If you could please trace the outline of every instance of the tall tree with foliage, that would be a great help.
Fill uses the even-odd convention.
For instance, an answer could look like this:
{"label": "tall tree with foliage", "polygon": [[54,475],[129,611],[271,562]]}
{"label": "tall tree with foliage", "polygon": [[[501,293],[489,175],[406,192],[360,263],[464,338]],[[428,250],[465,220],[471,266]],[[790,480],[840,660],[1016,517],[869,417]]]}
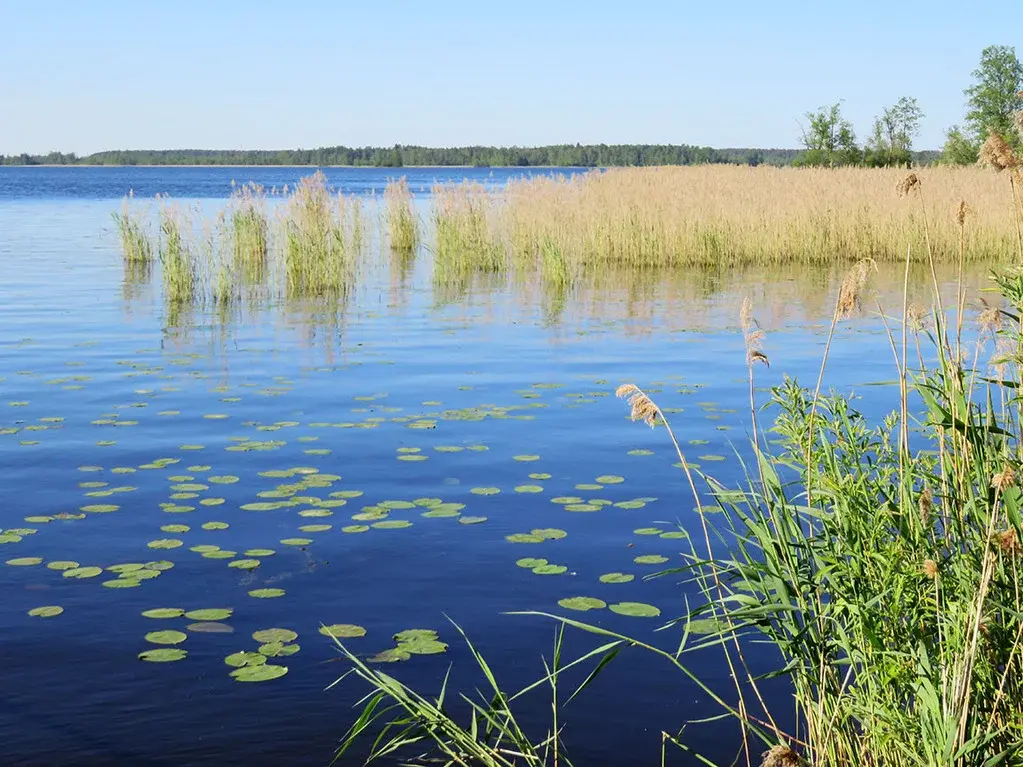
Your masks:
{"label": "tall tree with foliage", "polygon": [[877,167],[885,166],[908,165],[912,160],[912,144],[919,131],[920,123],[924,115],[915,98],[903,97],[894,105],[887,108],[874,121],[873,131],[866,148],[866,164]]}
{"label": "tall tree with foliage", "polygon": [[990,133],[997,133],[1014,147],[1019,147],[1021,143],[1014,125],[1014,114],[1023,108],[1023,98],[1019,95],[1023,87],[1023,68],[1012,46],[996,45],[985,48],[982,52],[979,67],[972,72],[975,82],[963,92],[967,98],[967,111],[963,127],[954,126],[948,131],[944,153],[945,162],[963,164],[975,162],[980,145]]}
{"label": "tall tree with foliage", "polygon": [[851,123],[841,114],[841,101],[807,113],[808,127],[803,130],[802,141],[805,151],[794,164],[805,166],[817,166],[834,167],[845,165],[859,164],[863,154],[857,145],[854,131]]}

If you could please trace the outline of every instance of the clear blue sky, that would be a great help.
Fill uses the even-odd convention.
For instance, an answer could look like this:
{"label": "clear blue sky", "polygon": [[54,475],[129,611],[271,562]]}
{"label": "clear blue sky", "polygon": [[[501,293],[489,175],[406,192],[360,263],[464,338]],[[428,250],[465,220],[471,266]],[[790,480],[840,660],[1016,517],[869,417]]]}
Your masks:
{"label": "clear blue sky", "polygon": [[512,2],[421,0],[312,1],[149,0],[0,0],[0,153],[64,151],[83,153],[112,148],[276,148],[413,143],[426,145],[667,142],[731,146],[796,146],[803,112],[839,99],[863,139],[875,114],[904,94],[917,97],[926,114],[918,148],[939,148],[946,127],[962,118],[963,95],[984,45],[1014,44],[1023,24],[1023,3],[1016,0],[969,5],[938,0],[864,0],[852,3],[746,0],[702,2],[516,0]]}

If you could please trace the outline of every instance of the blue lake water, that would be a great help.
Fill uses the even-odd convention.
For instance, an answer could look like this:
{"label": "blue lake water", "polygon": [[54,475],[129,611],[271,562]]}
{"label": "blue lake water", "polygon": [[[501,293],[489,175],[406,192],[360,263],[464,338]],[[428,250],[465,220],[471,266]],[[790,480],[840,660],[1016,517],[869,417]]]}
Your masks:
{"label": "blue lake water", "polygon": [[[682,563],[675,525],[696,529],[692,503],[665,432],[632,423],[613,390],[626,381],[646,387],[671,417],[691,461],[729,485],[740,480],[735,453],[748,454],[748,389],[738,307],[751,294],[773,367],[758,370],[760,387],[777,385],[785,374],[813,383],[841,271],[702,273],[610,279],[569,296],[564,311],[553,318],[527,286],[498,285],[446,303],[433,294],[426,250],[408,279],[396,282],[385,267],[370,265],[344,316],[326,319],[315,304],[270,302],[223,317],[199,310],[172,318],[160,300],[158,285],[127,280],[111,218],[126,193],[207,201],[229,197],[233,180],[280,188],[311,172],[304,168],[1,168],[0,187],[0,531],[0,578],[0,728],[4,765],[326,765],[366,689],[354,680],[326,689],[345,669],[320,624],[355,623],[367,631],[347,646],[368,656],[395,646],[391,636],[405,629],[434,629],[450,647],[445,654],[417,656],[384,669],[425,692],[435,692],[450,664],[453,690],[479,685],[470,654],[450,620],[463,627],[510,689],[539,677],[554,634],[551,620],[506,614],[533,609],[571,615],[673,649],[680,632],[655,630],[687,609],[680,577],[642,577]],[[578,764],[658,764],[662,731],[717,713],[705,693],[652,657],[626,653],[593,688],[566,708],[566,738]],[[840,327],[826,383],[862,395],[861,408],[875,415],[897,405],[892,387],[869,385],[895,377],[883,323],[867,312]],[[498,185],[524,172],[468,169],[325,169],[329,182],[349,194],[380,193],[389,178],[404,174],[425,207],[432,183],[467,179]],[[300,652],[271,660],[289,669],[279,680],[237,683],[224,657],[260,646],[252,632],[277,627],[295,631]],[[575,595],[654,605],[659,618],[563,610],[557,600]],[[727,724],[687,729],[687,741],[711,758],[731,761],[739,744]],[[187,658],[171,663],[141,663],[148,632],[182,630]],[[144,618],[153,608],[231,609],[218,633],[186,628],[197,620]],[[563,530],[565,537],[536,544],[511,543],[505,537],[539,528]],[[117,589],[118,564],[159,573],[135,586]],[[727,690],[727,672],[716,655],[699,658],[699,671]],[[550,702],[527,698],[523,718],[543,730]],[[515,564],[524,557],[542,558],[566,571],[546,576]],[[104,569],[95,577],[67,578],[61,562]],[[462,505],[452,516],[432,515],[424,498]],[[594,645],[587,635],[569,634],[568,655]],[[629,583],[600,583],[609,571],[637,575]],[[230,566],[260,548],[256,570]],[[54,618],[27,615],[40,606],[62,607]],[[750,662],[765,668],[772,658],[751,647]],[[277,598],[253,598],[250,590],[284,589]],[[663,555],[666,564],[636,564],[643,555]],[[357,518],[384,503],[386,518]],[[236,553],[210,558],[194,545]],[[674,752],[670,764],[696,763]]]}

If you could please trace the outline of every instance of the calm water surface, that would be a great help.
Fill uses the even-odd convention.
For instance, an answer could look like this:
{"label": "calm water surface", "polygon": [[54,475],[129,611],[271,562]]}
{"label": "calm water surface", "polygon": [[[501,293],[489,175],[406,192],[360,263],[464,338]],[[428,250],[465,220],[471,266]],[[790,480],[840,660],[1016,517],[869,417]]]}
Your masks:
{"label": "calm water surface", "polygon": [[[450,649],[389,666],[387,671],[431,693],[452,663],[454,688],[477,686],[470,656],[449,619],[464,627],[510,689],[536,678],[554,631],[550,620],[505,614],[525,610],[559,611],[672,648],[679,633],[654,630],[686,610],[677,576],[643,581],[643,576],[680,563],[680,541],[658,535],[696,522],[664,431],[630,423],[613,390],[627,380],[649,388],[672,417],[691,459],[726,483],[737,481],[734,453],[744,453],[749,424],[743,348],[736,315],[743,294],[753,294],[773,366],[759,372],[762,387],[778,384],[784,372],[808,381],[816,375],[836,274],[757,273],[609,280],[572,295],[556,315],[523,287],[499,286],[442,304],[432,292],[426,253],[408,280],[394,282],[386,267],[370,269],[345,315],[327,320],[314,304],[269,304],[218,317],[198,311],[169,318],[155,285],[126,283],[110,215],[126,192],[200,200],[228,197],[232,180],[281,187],[310,171],[292,168],[0,169],[0,531],[0,576],[0,729],[4,765],[324,765],[353,716],[352,706],[366,691],[355,680],[326,691],[344,669],[320,624],[349,623],[365,626],[366,636],[345,641],[367,655],[393,647],[392,634],[411,628],[435,629]],[[568,706],[567,739],[579,764],[659,764],[660,732],[717,712],[698,688],[651,658],[633,655],[618,662],[589,693]],[[829,369],[829,384],[863,393],[862,408],[876,414],[894,404],[891,388],[864,385],[893,378],[890,351],[879,320],[866,316],[842,326]],[[185,628],[196,620],[143,618],[152,608],[229,608],[220,633],[188,631],[186,659],[171,663],[140,663],[148,631]],[[260,646],[251,633],[276,626],[295,631],[300,652],[270,661],[288,667],[287,676],[255,685],[234,681],[224,657]],[[571,595],[655,605],[660,619],[565,611],[557,601]],[[471,179],[498,185],[521,172],[438,169],[402,170],[420,196],[436,181]],[[380,191],[394,170],[326,169],[330,183],[354,194]],[[712,758],[731,761],[738,744],[729,728],[691,727],[688,741]],[[173,564],[136,587],[111,588],[121,568],[157,561]],[[566,536],[539,544],[512,544],[505,537],[537,528],[562,529]],[[698,661],[702,674],[727,690],[726,671],[712,655]],[[566,572],[543,576],[515,564],[522,557],[544,558]],[[116,570],[81,579],[63,577],[60,562]],[[253,571],[230,566],[252,549],[272,550]],[[527,699],[524,719],[543,725],[549,703]],[[431,498],[458,505],[451,515],[422,516]],[[629,584],[601,584],[601,573],[635,573]],[[283,596],[261,600],[248,595],[257,588],[283,588]],[[57,617],[29,617],[40,605],[64,608]],[[383,503],[386,520],[352,518]],[[592,647],[591,638],[571,635],[570,651]],[[194,545],[237,553],[211,559]],[[636,564],[642,555],[662,555],[667,564]],[[753,665],[770,661],[751,648]]]}

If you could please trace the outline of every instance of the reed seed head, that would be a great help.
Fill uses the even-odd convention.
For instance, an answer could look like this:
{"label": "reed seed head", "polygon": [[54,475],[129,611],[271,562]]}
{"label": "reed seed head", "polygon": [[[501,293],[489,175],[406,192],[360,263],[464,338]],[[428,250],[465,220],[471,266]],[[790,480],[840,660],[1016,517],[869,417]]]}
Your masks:
{"label": "reed seed head", "polygon": [[995,334],[1001,329],[1002,321],[1002,315],[1001,310],[997,306],[990,304],[981,296],[980,301],[983,308],[977,317],[978,326],[982,332],[985,331]]}
{"label": "reed seed head", "polygon": [[860,305],[861,295],[865,286],[869,273],[875,266],[873,259],[867,258],[857,262],[848,273],[840,286],[836,309],[837,319],[848,319]]}
{"label": "reed seed head", "polygon": [[1019,536],[1015,528],[1010,527],[996,536],[998,545],[1002,552],[1011,556],[1017,556],[1023,553],[1023,545],[1020,541]]}
{"label": "reed seed head", "polygon": [[923,564],[922,571],[925,576],[931,580],[936,580],[938,576],[938,567],[936,562],[932,559],[926,559]]}
{"label": "reed seed head", "polygon": [[916,173],[911,173],[898,182],[896,186],[896,191],[900,197],[906,197],[914,190],[921,188],[921,182]]}
{"label": "reed seed head", "polygon": [[933,507],[933,494],[929,487],[925,487],[921,493],[918,500],[921,523],[928,524]]}
{"label": "reed seed head", "polygon": [[958,225],[963,228],[967,219],[973,212],[969,205],[963,200],[961,200],[957,208],[955,217]]}
{"label": "reed seed head", "polygon": [[997,171],[1001,171],[1017,167],[1018,162],[1012,149],[1000,134],[991,133],[980,148],[979,157],[979,163],[991,167]]}
{"label": "reed seed head", "polygon": [[756,319],[752,317],[752,303],[748,295],[743,301],[740,311],[740,321],[745,341],[747,365],[751,366],[758,362],[762,363],[770,367],[769,359],[762,349],[763,340],[765,335]]}
{"label": "reed seed head", "polygon": [[642,421],[651,427],[655,426],[659,414],[659,410],[655,403],[638,387],[633,384],[625,384],[616,389],[616,396],[626,400],[630,406],[630,417],[632,421]]}
{"label": "reed seed head", "polygon": [[762,754],[762,758],[761,767],[801,767],[802,761],[797,753],[787,746],[780,745],[776,745]]}
{"label": "reed seed head", "polygon": [[1012,466],[1007,464],[1001,472],[995,474],[992,478],[990,486],[998,492],[1002,492],[1006,488],[1015,485],[1016,481],[1016,471]]}
{"label": "reed seed head", "polygon": [[922,306],[916,303],[912,303],[907,307],[906,318],[906,322],[911,329],[916,332],[920,332],[925,328],[928,311]]}

